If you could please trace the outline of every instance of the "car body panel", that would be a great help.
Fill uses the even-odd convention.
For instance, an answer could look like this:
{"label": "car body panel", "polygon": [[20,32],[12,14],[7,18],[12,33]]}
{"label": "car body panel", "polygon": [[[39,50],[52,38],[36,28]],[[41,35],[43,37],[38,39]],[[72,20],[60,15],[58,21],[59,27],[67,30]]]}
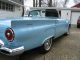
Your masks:
{"label": "car body panel", "polygon": [[[5,20],[1,20],[0,23],[0,39],[2,42],[0,42],[1,45],[2,43],[3,41],[4,44],[0,46],[2,47],[7,47],[5,48],[0,48],[1,52],[3,50],[9,52],[9,54],[5,53],[5,54],[10,55],[15,55],[18,53],[12,54],[16,48],[17,53],[19,51],[23,51],[21,52],[28,50],[41,46],[45,41],[47,39],[52,37],[56,38],[67,32],[69,24],[69,21],[64,19],[62,19],[51,17],[22,17],[24,18],[11,19]],[[5,36],[5,32],[7,28],[9,28],[13,29],[15,36],[13,41],[11,42],[8,41]]]}

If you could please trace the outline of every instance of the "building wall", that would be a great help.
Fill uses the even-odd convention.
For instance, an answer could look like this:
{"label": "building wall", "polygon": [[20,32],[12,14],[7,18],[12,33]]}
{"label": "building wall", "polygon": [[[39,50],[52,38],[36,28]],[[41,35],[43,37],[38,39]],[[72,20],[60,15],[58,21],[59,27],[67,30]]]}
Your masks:
{"label": "building wall", "polygon": [[[0,1],[7,2],[7,3],[14,4],[13,2],[15,2],[23,5],[23,0],[11,0],[10,2],[9,0],[0,0]],[[12,2],[11,1],[12,1]]]}
{"label": "building wall", "polygon": [[67,10],[61,10],[61,18],[70,20],[72,28],[73,27],[77,27],[77,21],[80,15],[80,11]]}
{"label": "building wall", "polygon": [[71,20],[71,10],[61,10],[61,18],[64,19]]}
{"label": "building wall", "polygon": [[77,25],[77,21],[80,15],[80,12],[72,12],[71,21],[72,24]]}
{"label": "building wall", "polygon": [[23,12],[22,7],[16,6],[15,5],[15,9],[16,10],[12,11],[0,10],[0,19],[5,18],[10,18],[21,17],[22,15],[22,10]]}
{"label": "building wall", "polygon": [[[0,0],[0,19],[4,18],[8,18],[21,17],[23,13],[23,7],[22,7],[19,5],[17,5],[19,4],[24,5],[23,4],[23,0],[10,0],[12,1],[6,0]],[[13,2],[17,2],[15,3]],[[19,3],[17,4],[16,3],[17,3]]]}

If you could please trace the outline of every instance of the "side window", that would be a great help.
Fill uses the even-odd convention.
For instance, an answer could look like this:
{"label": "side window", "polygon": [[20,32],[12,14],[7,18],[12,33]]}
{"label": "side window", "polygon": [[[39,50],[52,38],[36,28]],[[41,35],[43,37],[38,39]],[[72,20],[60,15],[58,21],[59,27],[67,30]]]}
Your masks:
{"label": "side window", "polygon": [[46,9],[46,13],[45,16],[50,17],[59,17],[58,12],[56,9]]}
{"label": "side window", "polygon": [[31,10],[30,15],[38,15],[38,12],[34,11],[32,11]]}
{"label": "side window", "polygon": [[36,10],[32,11],[30,11],[29,14],[30,17],[37,16],[38,18],[41,14],[40,11]]}

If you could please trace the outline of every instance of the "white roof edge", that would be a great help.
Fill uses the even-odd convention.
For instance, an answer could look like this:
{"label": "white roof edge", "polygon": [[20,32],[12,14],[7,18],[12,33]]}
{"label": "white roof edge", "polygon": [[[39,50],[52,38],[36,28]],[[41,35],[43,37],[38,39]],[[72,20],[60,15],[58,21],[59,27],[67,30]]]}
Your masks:
{"label": "white roof edge", "polygon": [[80,8],[75,8],[77,7],[71,8],[66,8],[58,7],[60,8],[56,7],[32,7],[29,9],[34,10],[40,10],[51,9],[62,10],[67,10],[76,11],[80,11]]}

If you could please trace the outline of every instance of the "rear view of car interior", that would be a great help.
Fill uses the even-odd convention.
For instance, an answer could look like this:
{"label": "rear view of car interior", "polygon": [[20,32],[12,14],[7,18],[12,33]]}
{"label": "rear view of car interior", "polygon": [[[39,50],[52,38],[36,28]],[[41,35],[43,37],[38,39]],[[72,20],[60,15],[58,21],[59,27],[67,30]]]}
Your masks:
{"label": "rear view of car interior", "polygon": [[58,11],[55,9],[46,9],[46,11],[45,16],[48,17],[54,17],[52,16],[56,17],[59,17]]}

